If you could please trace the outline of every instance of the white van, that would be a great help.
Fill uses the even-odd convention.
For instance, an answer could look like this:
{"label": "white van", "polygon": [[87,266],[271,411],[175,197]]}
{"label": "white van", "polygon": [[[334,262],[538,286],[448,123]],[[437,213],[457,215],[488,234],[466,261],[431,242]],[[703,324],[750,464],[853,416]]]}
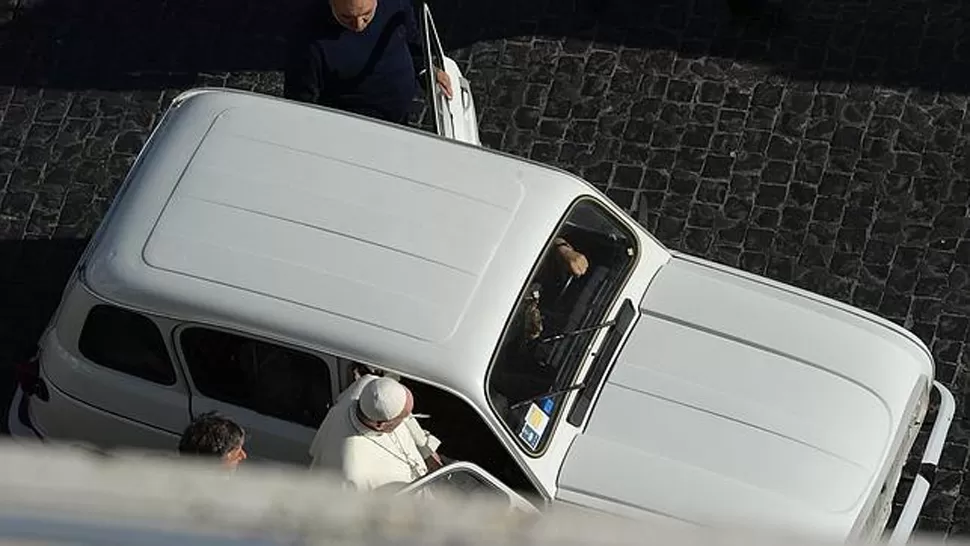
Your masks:
{"label": "white van", "polygon": [[[885,526],[902,467],[922,426],[934,388],[942,401],[923,458],[926,473],[934,468],[953,415],[953,397],[934,377],[933,356],[916,336],[885,319],[822,296],[668,249],[594,187],[569,173],[470,144],[329,110],[243,92],[202,89],[179,95],[149,139],[69,283],[11,408],[11,428],[18,434],[171,450],[193,414],[216,409],[247,428],[251,456],[304,464],[311,439],[334,397],[349,381],[349,365],[354,361],[401,374],[448,456],[473,463],[529,498],[627,516],[710,525],[758,525],[835,539],[877,539]],[[893,540],[907,539],[929,484],[924,471],[911,491]],[[562,259],[581,253],[587,266],[570,270]]]}

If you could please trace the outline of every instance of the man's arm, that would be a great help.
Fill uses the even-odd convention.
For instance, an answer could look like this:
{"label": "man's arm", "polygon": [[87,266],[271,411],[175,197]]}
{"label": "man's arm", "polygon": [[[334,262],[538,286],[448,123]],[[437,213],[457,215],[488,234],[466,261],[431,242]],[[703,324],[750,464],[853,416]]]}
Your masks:
{"label": "man's arm", "polygon": [[583,276],[588,268],[588,260],[584,255],[575,250],[567,240],[561,237],[557,237],[553,242],[554,247],[559,257],[560,257],[570,273],[575,276]]}
{"label": "man's arm", "polygon": [[307,40],[294,40],[290,45],[284,72],[284,97],[288,99],[311,103],[317,103],[322,90],[322,60],[318,48],[311,42]]}
{"label": "man's arm", "polygon": [[340,473],[344,487],[358,491],[371,491],[380,485],[375,483],[372,465],[373,461],[366,456],[367,450],[362,449],[358,438],[349,438],[344,440],[340,455]]}
{"label": "man's arm", "polygon": [[442,443],[438,438],[424,430],[413,416],[409,416],[404,422],[423,458],[427,458],[435,453]]}
{"label": "man's arm", "polygon": [[[427,90],[426,60],[423,40],[422,27],[418,25],[418,20],[415,14],[413,0],[400,0],[404,3],[403,8],[405,15],[405,24],[408,47],[413,61],[415,73],[422,89]],[[444,70],[436,67],[434,77],[435,82],[449,99],[452,97],[452,86],[450,78]],[[422,22],[424,14],[423,8],[421,12]]]}
{"label": "man's arm", "polygon": [[403,9],[405,16],[405,27],[407,44],[412,58],[415,74],[418,75],[420,83],[424,86],[425,82],[423,74],[426,68],[425,51],[421,31],[416,14],[413,0],[400,0],[403,5]]}

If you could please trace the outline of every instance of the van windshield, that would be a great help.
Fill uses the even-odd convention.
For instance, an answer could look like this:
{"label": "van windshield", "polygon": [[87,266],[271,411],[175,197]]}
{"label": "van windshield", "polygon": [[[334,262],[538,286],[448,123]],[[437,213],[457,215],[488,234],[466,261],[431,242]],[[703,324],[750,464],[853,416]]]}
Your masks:
{"label": "van windshield", "polygon": [[636,237],[607,210],[592,200],[581,200],[574,205],[548,243],[509,320],[488,377],[488,394],[494,409],[527,450],[537,452],[542,450],[561,411],[562,402],[581,379],[576,376],[597,334],[608,326],[606,314],[614,302],[637,256]]}

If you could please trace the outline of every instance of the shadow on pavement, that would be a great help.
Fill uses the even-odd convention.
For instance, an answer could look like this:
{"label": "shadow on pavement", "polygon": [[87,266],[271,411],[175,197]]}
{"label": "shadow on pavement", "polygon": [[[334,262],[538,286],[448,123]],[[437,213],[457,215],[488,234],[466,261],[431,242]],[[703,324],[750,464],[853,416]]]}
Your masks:
{"label": "shadow on pavement", "polygon": [[0,415],[5,417],[8,401],[14,390],[13,365],[33,355],[38,340],[59,302],[62,290],[87,242],[82,239],[61,239],[57,240],[28,240],[22,241],[0,240]]}
{"label": "shadow on pavement", "polygon": [[[918,87],[933,91],[964,92],[970,90],[970,37],[962,23],[970,17],[970,4],[954,0],[828,0],[787,1],[783,6],[787,23],[778,27],[732,22],[724,0],[430,0],[446,49],[465,48],[487,40],[537,36],[564,41],[565,50],[582,55],[591,41],[602,46],[619,46],[677,52],[686,59],[710,56],[729,60],[707,63],[708,77],[731,66],[731,59],[759,63],[784,76],[809,80],[829,80]],[[200,73],[227,71],[272,71],[282,69],[285,30],[300,17],[302,7],[312,0],[104,0],[93,5],[66,0],[22,1],[0,30],[0,85],[25,85],[64,88],[135,89],[189,86]],[[509,47],[495,63],[524,66]],[[531,70],[543,69],[541,59],[532,59]]]}
{"label": "shadow on pavement", "polygon": [[[956,0],[828,0],[786,1],[780,6],[784,17],[776,24],[742,23],[731,20],[725,0],[549,0],[533,2],[499,0],[452,2],[441,0],[430,0],[447,48],[462,48],[480,41],[519,36],[547,36],[554,39],[566,38],[565,48],[582,54],[589,42],[677,52],[684,58],[715,57],[763,64],[778,74],[796,79],[846,81],[958,92],[970,91],[970,33],[965,32],[963,23],[970,15],[970,5]],[[714,74],[724,69],[724,63],[713,62],[706,67]]]}
{"label": "shadow on pavement", "polygon": [[94,3],[76,2],[72,0],[21,0],[10,21],[0,28],[0,85],[40,86],[49,88],[119,90],[174,88],[191,86],[199,74],[209,71],[270,71],[281,68],[283,47],[282,39],[293,15],[307,0],[104,0]]}

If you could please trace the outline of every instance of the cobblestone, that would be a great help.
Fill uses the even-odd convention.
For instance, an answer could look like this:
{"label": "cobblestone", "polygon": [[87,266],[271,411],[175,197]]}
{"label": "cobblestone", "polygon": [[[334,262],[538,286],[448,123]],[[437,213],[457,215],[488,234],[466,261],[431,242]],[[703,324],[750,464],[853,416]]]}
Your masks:
{"label": "cobblestone", "polygon": [[[812,0],[790,6],[791,24],[775,31],[730,23],[719,1],[613,0],[596,17],[565,1],[460,0],[433,4],[445,44],[473,84],[484,145],[561,167],[584,177],[633,213],[667,245],[817,292],[880,314],[914,331],[934,351],[939,377],[958,396],[958,416],[920,528],[960,535],[969,532],[967,384],[970,334],[970,116],[970,35],[963,30],[970,8],[957,0]],[[277,95],[282,91],[281,2],[261,0],[210,3],[113,0],[80,9],[65,0],[0,0],[0,341],[0,361],[26,355],[57,301],[60,286],[162,111],[179,91],[197,85],[229,86]]]}

